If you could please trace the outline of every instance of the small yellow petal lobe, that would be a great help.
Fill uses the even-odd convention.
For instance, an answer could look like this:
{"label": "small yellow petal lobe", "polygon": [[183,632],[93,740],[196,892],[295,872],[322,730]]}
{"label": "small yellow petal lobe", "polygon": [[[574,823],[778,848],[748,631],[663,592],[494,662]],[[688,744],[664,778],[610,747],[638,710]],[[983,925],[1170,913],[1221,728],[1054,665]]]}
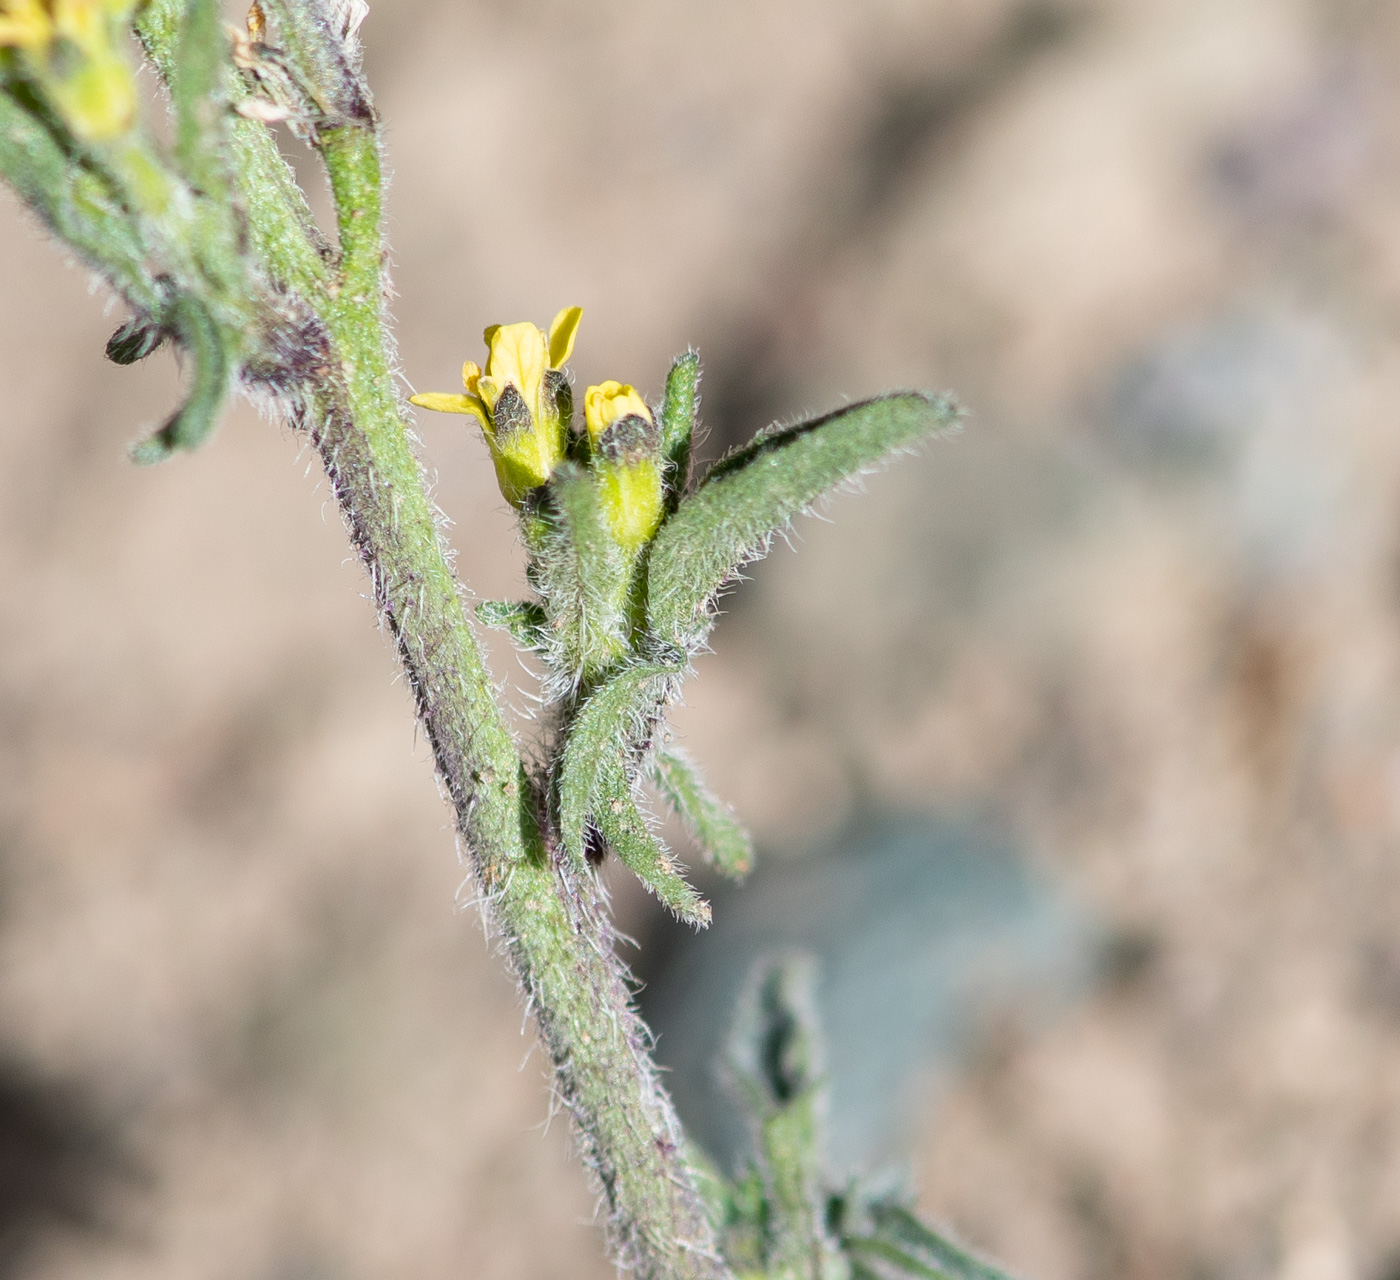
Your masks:
{"label": "small yellow petal lobe", "polygon": [[571,356],[578,328],[583,312],[581,307],[574,306],[560,310],[551,323],[548,338],[550,368],[562,369]]}
{"label": "small yellow petal lobe", "polygon": [[610,380],[586,389],[584,400],[585,422],[590,439],[595,445],[605,430],[615,422],[624,417],[635,414],[648,422],[652,421],[650,410],[638,392],[630,385]]}
{"label": "small yellow petal lobe", "polygon": [[452,393],[422,393],[410,396],[410,403],[433,411],[474,416],[489,433],[490,424],[485,405],[477,396]]}

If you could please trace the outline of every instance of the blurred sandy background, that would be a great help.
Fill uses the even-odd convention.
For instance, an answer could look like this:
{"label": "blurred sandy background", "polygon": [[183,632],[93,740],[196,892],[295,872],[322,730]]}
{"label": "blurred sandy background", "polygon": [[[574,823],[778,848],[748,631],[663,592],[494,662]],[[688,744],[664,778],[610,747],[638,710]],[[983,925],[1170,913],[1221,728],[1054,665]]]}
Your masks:
{"label": "blurred sandy background", "polygon": [[[737,592],[676,729],[757,834],[766,868],[744,894],[718,896],[715,932],[690,941],[620,880],[616,894],[683,1106],[707,1136],[719,1132],[700,1095],[727,995],[719,970],[736,939],[789,938],[818,947],[828,964],[838,1158],[907,1161],[927,1211],[1035,1280],[1395,1280],[1400,1274],[1400,320],[1400,8],[1377,0],[897,0],[657,4],[380,0],[362,32],[396,171],[390,205],[404,374],[417,389],[449,389],[484,326],[583,304],[579,385],[615,376],[656,395],[672,355],[700,345],[711,456],[766,422],[899,385],[955,389],[972,410],[967,429],[839,498]],[[150,472],[126,465],[122,446],[168,410],[178,379],[168,356],[122,371],[100,357],[119,314],[0,195],[0,1276],[236,1280],[606,1276],[590,1194],[556,1120],[517,1000],[472,913],[452,906],[463,877],[426,755],[313,456],[241,407],[206,451]],[[521,558],[479,442],[455,420],[434,418],[421,428],[468,583],[485,597],[519,591]],[[529,685],[507,648],[492,638],[496,674]]]}

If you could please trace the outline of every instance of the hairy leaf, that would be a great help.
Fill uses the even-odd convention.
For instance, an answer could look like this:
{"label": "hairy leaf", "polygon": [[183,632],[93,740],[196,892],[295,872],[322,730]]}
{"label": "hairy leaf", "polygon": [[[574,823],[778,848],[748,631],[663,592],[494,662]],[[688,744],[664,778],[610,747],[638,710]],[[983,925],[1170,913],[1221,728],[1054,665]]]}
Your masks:
{"label": "hairy leaf", "polygon": [[700,374],[699,354],[692,349],[675,359],[668,375],[661,413],[661,450],[667,466],[667,510],[675,511],[688,484],[698,401],[697,393]]}
{"label": "hairy leaf", "polygon": [[858,404],[796,427],[764,435],[715,466],[695,493],[684,499],[673,516],[663,525],[651,552],[648,579],[650,625],[658,635],[682,643],[697,643],[709,628],[712,598],[743,563],[762,554],[772,535],[831,488],[871,467],[888,454],[958,420],[958,409],[950,400],[917,393],[898,393]]}
{"label": "hairy leaf", "polygon": [[671,806],[699,847],[707,862],[731,879],[742,880],[752,868],[753,850],[751,838],[730,809],[708,789],[693,763],[682,752],[661,750],[655,753],[650,762],[650,775],[661,794]]}
{"label": "hairy leaf", "polygon": [[632,749],[649,731],[657,709],[662,703],[667,684],[680,672],[678,664],[642,663],[622,669],[587,699],[569,727],[558,772],[557,787],[560,829],[566,851],[579,861],[583,858],[589,820],[609,770],[622,764]]}
{"label": "hairy leaf", "polygon": [[477,603],[475,609],[477,618],[485,626],[507,630],[518,645],[529,650],[539,650],[546,644],[546,616],[542,605],[533,601],[516,601],[484,600]]}
{"label": "hairy leaf", "polygon": [[170,324],[179,342],[189,355],[193,366],[189,389],[184,404],[156,433],[131,447],[131,460],[144,465],[163,461],[178,449],[192,450],[202,444],[216,425],[229,388],[231,364],[220,329],[202,301],[190,295],[181,295],[170,306]]}
{"label": "hairy leaf", "polygon": [[651,831],[632,794],[632,786],[620,764],[614,761],[603,770],[602,785],[594,800],[593,810],[595,826],[607,844],[677,918],[696,927],[708,926],[711,918],[710,907],[684,878],[669,852]]}
{"label": "hairy leaf", "polygon": [[823,1083],[823,1053],[815,999],[815,963],[808,954],[797,952],[765,957],[754,966],[739,999],[725,1052],[732,1083],[758,1125]]}
{"label": "hairy leaf", "polygon": [[891,1242],[879,1237],[850,1237],[843,1242],[844,1248],[853,1261],[852,1275],[877,1280],[894,1280],[905,1277],[915,1277],[921,1280],[955,1280],[955,1276]]}

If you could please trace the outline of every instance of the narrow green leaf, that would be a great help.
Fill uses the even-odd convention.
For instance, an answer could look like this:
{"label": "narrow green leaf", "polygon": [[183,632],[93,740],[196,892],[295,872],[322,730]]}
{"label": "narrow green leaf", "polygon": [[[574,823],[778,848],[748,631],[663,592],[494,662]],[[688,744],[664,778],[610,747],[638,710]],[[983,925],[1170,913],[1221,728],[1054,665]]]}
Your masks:
{"label": "narrow green leaf", "polygon": [[567,852],[578,861],[583,859],[589,820],[609,770],[622,765],[638,743],[648,735],[658,708],[663,704],[667,684],[681,671],[677,664],[643,663],[625,668],[600,687],[586,701],[570,725],[558,771],[557,792],[561,835]]}
{"label": "narrow green leaf", "polygon": [[707,862],[729,878],[741,881],[752,868],[753,850],[751,838],[730,809],[707,788],[693,763],[683,753],[673,750],[657,750],[651,759],[649,772],[653,782],[695,840]]}
{"label": "narrow green leaf", "polygon": [[192,450],[202,444],[216,425],[229,389],[231,365],[219,328],[203,302],[191,295],[180,295],[170,307],[170,323],[177,340],[189,355],[193,368],[186,400],[179,410],[153,435],[131,447],[130,454],[134,462],[145,466],[165,460],[177,449]]}
{"label": "narrow green leaf", "polygon": [[543,606],[533,601],[482,600],[475,605],[477,619],[485,626],[507,630],[518,645],[529,650],[539,650],[546,645],[546,618]]}
{"label": "narrow green leaf", "polygon": [[[231,169],[238,183],[238,196],[247,209],[245,226],[253,253],[273,281],[291,291],[314,297],[328,276],[333,257],[291,168],[265,124],[234,114],[229,120]],[[185,0],[147,0],[134,14],[134,27],[146,54],[167,85],[173,80]],[[241,77],[232,77],[227,85],[231,103],[242,100],[252,92]]]}
{"label": "narrow green leaf", "polygon": [[950,400],[917,393],[897,393],[858,404],[811,422],[763,436],[719,463],[662,527],[651,552],[648,575],[649,616],[652,629],[665,639],[694,644],[709,630],[712,599],[742,564],[762,554],[771,536],[828,490],[874,465],[885,456],[957,421],[959,411]]}
{"label": "narrow green leaf", "polygon": [[[956,1276],[915,1256],[897,1245],[881,1237],[845,1237],[842,1243],[846,1252],[861,1260],[858,1264],[864,1273],[878,1280],[889,1280],[893,1277],[915,1277],[919,1280],[956,1280]],[[887,1264],[876,1269],[872,1264],[878,1262]]]}
{"label": "narrow green leaf", "polygon": [[606,843],[678,919],[697,927],[707,927],[711,918],[710,907],[684,878],[669,852],[653,833],[635,801],[625,770],[614,759],[603,772],[593,806],[595,825]]}
{"label": "narrow green leaf", "polygon": [[945,1275],[956,1280],[1011,1280],[1007,1274],[930,1229],[903,1205],[888,1200],[871,1205],[869,1212],[875,1228],[875,1237],[919,1257],[930,1269],[929,1274]]}
{"label": "narrow green leaf", "polygon": [[888,1276],[875,1271],[858,1259],[850,1259],[850,1280],[888,1280]]}
{"label": "narrow green leaf", "polygon": [[232,68],[229,37],[223,25],[221,0],[183,0],[169,84],[175,125],[174,156],[179,171],[193,193],[192,225],[186,235],[199,271],[194,280],[181,273],[183,284],[200,293],[230,334],[244,329],[257,287],[252,281],[246,252],[245,215],[230,165],[231,78]]}
{"label": "narrow green leaf", "polygon": [[667,465],[667,509],[672,512],[676,510],[688,484],[698,401],[697,393],[700,374],[699,353],[692,349],[674,360],[667,379],[661,414],[661,451]]}

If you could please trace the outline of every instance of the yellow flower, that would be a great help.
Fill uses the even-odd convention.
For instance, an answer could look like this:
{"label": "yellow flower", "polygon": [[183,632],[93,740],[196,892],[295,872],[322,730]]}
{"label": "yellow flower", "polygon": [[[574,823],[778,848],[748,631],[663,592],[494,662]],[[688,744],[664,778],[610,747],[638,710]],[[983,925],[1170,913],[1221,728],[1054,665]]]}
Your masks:
{"label": "yellow flower", "polygon": [[530,322],[490,327],[483,333],[489,352],[485,371],[472,361],[465,361],[462,372],[466,394],[428,393],[411,396],[411,403],[427,409],[476,416],[482,428],[495,461],[500,487],[509,501],[518,505],[529,491],[542,486],[565,456],[572,395],[563,368],[571,353],[583,309],[571,306],[557,313],[547,334]]}
{"label": "yellow flower", "polygon": [[137,0],[0,0],[0,47],[17,47],[61,116],[77,136],[87,141],[110,140],[126,132],[134,121],[136,106],[135,81],[123,51],[123,26]]}
{"label": "yellow flower", "polygon": [[595,456],[594,468],[599,481],[603,511],[614,537],[621,546],[632,551],[649,541],[660,525],[664,503],[659,434],[647,404],[632,386],[611,381],[586,389],[584,403],[586,428]]}

